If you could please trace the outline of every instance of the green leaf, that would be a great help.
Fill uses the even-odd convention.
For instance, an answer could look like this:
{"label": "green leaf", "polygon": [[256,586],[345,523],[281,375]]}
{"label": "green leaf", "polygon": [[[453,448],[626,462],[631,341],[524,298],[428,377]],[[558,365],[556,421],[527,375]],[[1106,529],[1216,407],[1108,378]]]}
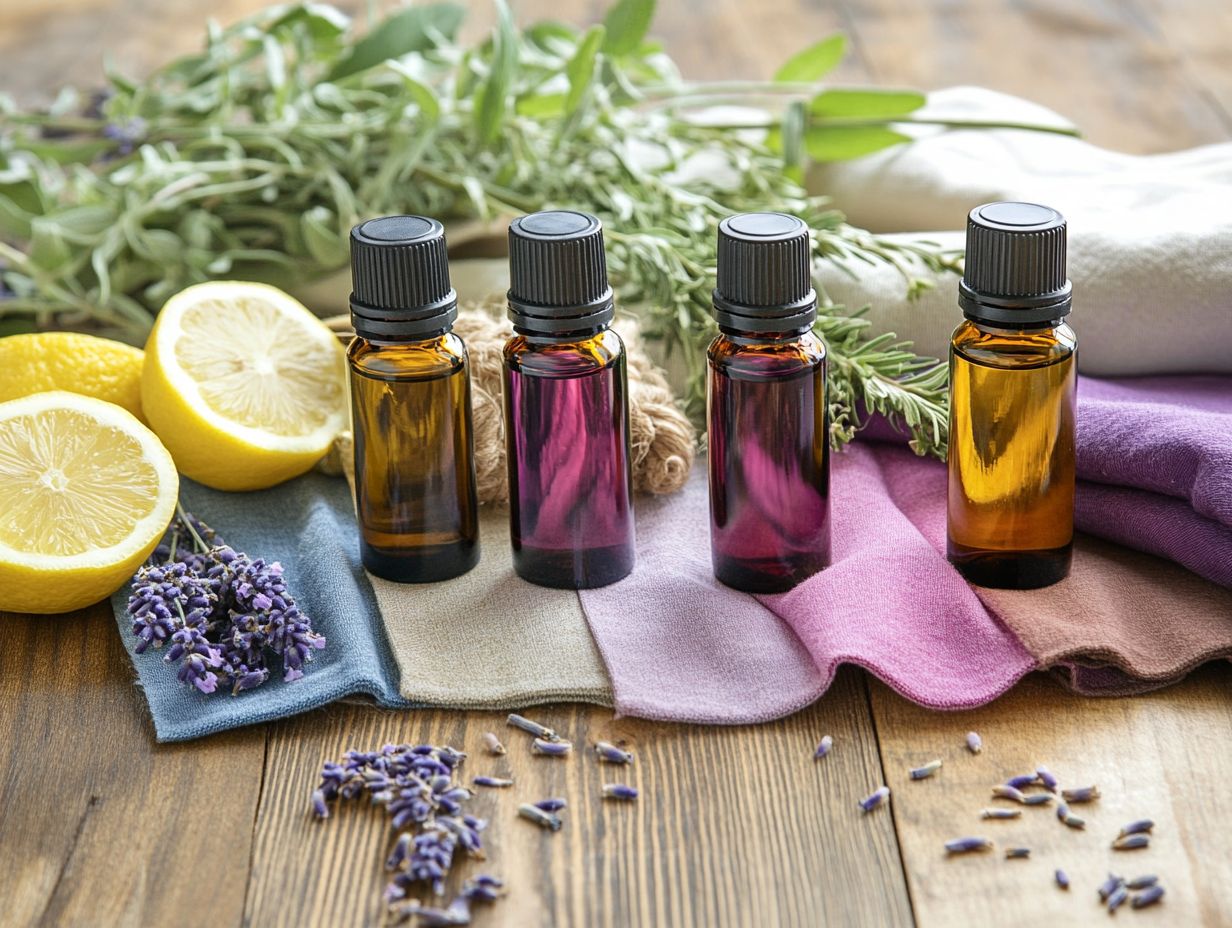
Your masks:
{"label": "green leaf", "polygon": [[777,71],[774,76],[774,81],[782,83],[788,82],[792,83],[799,82],[811,83],[819,80],[834,69],[840,62],[846,50],[846,36],[841,33],[834,33],[791,57]]}
{"label": "green leaf", "polygon": [[368,69],[390,59],[399,58],[409,53],[426,51],[436,46],[439,35],[452,41],[465,16],[465,8],[457,4],[445,2],[410,7],[388,17],[352,47],[351,51],[336,63],[327,76],[327,80],[334,81]]}
{"label": "green leaf", "polygon": [[338,233],[336,216],[327,208],[318,206],[306,211],[301,218],[301,229],[306,247],[313,260],[324,267],[340,266],[346,260],[348,244],[342,240]]}
{"label": "green leaf", "polygon": [[518,61],[518,37],[508,6],[501,0],[497,0],[499,19],[493,39],[493,50],[489,73],[475,99],[476,126],[480,140],[485,144],[493,143],[499,136],[507,112],[507,98],[512,85]]}
{"label": "green leaf", "polygon": [[798,182],[802,180],[805,154],[804,139],[806,120],[803,103],[795,100],[785,110],[779,139],[784,157],[784,168],[786,173]]}
{"label": "green leaf", "polygon": [[417,80],[401,62],[391,60],[387,65],[403,79],[404,84],[417,104],[426,123],[433,124],[440,118],[440,103],[436,94],[431,88]]}
{"label": "green leaf", "polygon": [[619,0],[606,15],[603,23],[606,33],[601,49],[607,54],[614,57],[627,55],[637,51],[648,31],[655,13],[655,0]]}
{"label": "green leaf", "polygon": [[815,96],[809,103],[809,112],[813,115],[822,117],[877,118],[889,118],[905,115],[918,109],[926,103],[926,95],[915,91],[864,89],[827,89]]}
{"label": "green leaf", "polygon": [[566,94],[556,93],[554,94],[530,94],[519,97],[516,103],[516,112],[520,115],[536,119],[546,119],[558,117],[565,113]]}
{"label": "green leaf", "polygon": [[72,259],[73,253],[54,222],[41,217],[33,220],[31,241],[28,253],[31,262],[47,272],[54,272]]}
{"label": "green leaf", "polygon": [[575,54],[566,65],[566,75],[569,81],[570,87],[564,106],[565,112],[571,114],[579,108],[594,77],[596,59],[607,32],[603,25],[596,25],[589,30],[582,39]]}
{"label": "green leaf", "polygon": [[810,157],[818,161],[839,161],[860,157],[903,142],[910,141],[910,136],[881,126],[823,126],[810,127],[805,134],[805,147]]}

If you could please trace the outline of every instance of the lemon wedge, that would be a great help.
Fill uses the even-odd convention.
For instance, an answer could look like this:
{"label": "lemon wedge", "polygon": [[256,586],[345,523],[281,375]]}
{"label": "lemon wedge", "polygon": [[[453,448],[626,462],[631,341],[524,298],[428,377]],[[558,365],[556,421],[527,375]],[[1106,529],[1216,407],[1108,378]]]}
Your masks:
{"label": "lemon wedge", "polygon": [[0,404],[0,612],[53,613],[80,609],[109,595],[125,583],[156,546],[175,512],[179,480],[172,457],[154,434],[123,408],[97,399],[63,391],[47,391]]}
{"label": "lemon wedge", "polygon": [[116,403],[141,418],[140,385],[143,363],[143,351],[113,340],[73,332],[44,332],[0,337],[0,402],[50,390],[65,390]]}
{"label": "lemon wedge", "polygon": [[194,285],[172,297],[162,309],[148,340],[142,382],[142,406],[147,418],[185,476],[220,490],[251,490],[269,487],[304,473],[325,455],[346,421],[345,354],[335,335],[298,301],[274,287],[256,283],[216,281]]}

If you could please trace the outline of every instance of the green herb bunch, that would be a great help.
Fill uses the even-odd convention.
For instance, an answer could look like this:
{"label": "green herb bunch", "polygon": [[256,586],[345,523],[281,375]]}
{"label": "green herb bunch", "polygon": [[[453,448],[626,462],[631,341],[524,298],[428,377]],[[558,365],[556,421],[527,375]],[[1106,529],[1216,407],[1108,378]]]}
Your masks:
{"label": "green herb bunch", "polygon": [[[464,8],[448,2],[395,11],[359,35],[341,12],[316,2],[275,8],[225,29],[210,25],[203,51],[173,61],[140,83],[109,73],[107,90],[87,102],[67,92],[46,112],[23,112],[0,100],[0,326],[78,326],[139,342],[165,299],[189,284],[214,277],[302,283],[346,266],[350,226],[374,215],[414,211],[448,219],[494,219],[547,207],[587,209],[606,223],[611,275],[625,301],[643,305],[643,330],[681,357],[688,373],[687,408],[700,412],[716,224],[733,211],[773,209],[797,214],[814,229],[817,262],[850,257],[894,263],[916,288],[919,270],[952,268],[957,258],[923,245],[906,249],[854,228],[801,185],[805,160],[854,157],[906,139],[893,125],[911,120],[925,98],[913,92],[823,89],[819,82],[843,56],[843,37],[831,36],[787,61],[772,83],[685,83],[667,56],[647,36],[654,0],[619,0],[601,24],[583,32],[552,21],[517,29],[501,0],[492,37],[470,48],[456,42]],[[946,372],[887,333],[873,336],[860,313],[827,304],[817,325],[831,352],[832,440],[849,441],[868,411],[880,411],[909,426],[921,453],[945,448]],[[756,118],[736,126],[706,121],[706,106],[754,102]]]}

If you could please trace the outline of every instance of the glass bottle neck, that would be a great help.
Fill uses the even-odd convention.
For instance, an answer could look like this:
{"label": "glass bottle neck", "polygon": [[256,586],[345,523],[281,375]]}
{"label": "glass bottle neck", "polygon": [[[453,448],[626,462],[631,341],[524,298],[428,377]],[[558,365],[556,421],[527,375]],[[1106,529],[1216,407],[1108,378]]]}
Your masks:
{"label": "glass bottle neck", "polygon": [[780,344],[788,342],[797,341],[811,331],[811,326],[780,332],[757,332],[733,329],[726,326],[720,326],[720,331],[722,335],[735,343],[743,345],[768,344]]}

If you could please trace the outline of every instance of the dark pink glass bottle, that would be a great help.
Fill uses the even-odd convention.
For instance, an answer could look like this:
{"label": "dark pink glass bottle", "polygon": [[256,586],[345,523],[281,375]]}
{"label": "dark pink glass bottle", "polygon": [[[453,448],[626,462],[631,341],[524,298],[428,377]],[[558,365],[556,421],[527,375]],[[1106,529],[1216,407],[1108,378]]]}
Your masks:
{"label": "dark pink glass bottle", "polygon": [[509,314],[516,332],[504,349],[505,417],[514,565],[520,577],[542,586],[579,589],[607,585],[629,575],[635,562],[625,349],[618,335],[608,327],[615,310],[607,278],[601,225],[593,215],[568,211],[546,211],[523,217],[511,223]]}
{"label": "dark pink glass bottle", "polygon": [[795,217],[771,212],[732,216],[720,223],[714,312],[721,330],[708,349],[708,447],[712,559],[716,577],[724,584],[748,592],[785,591],[829,565],[831,553],[826,347],[810,330],[816,318],[816,295],[811,283],[811,249],[806,225]]}

